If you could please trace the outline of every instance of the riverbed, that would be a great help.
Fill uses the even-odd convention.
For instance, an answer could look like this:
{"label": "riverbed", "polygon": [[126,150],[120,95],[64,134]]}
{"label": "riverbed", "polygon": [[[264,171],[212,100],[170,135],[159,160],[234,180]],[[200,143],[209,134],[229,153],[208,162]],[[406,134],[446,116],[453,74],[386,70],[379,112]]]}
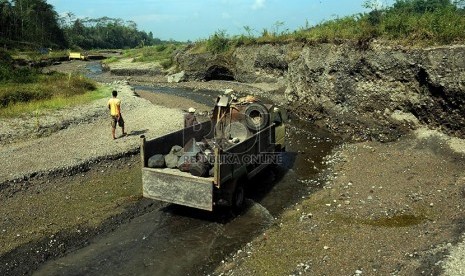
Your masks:
{"label": "riverbed", "polygon": [[[156,275],[177,275],[194,270],[199,276],[213,270],[219,262],[258,236],[275,223],[281,213],[296,202],[314,186],[323,167],[321,160],[328,154],[336,143],[328,133],[321,129],[307,127],[308,123],[295,118],[291,122],[288,134],[289,146],[282,165],[274,170],[268,170],[253,180],[254,184],[247,192],[247,209],[239,215],[233,215],[225,211],[209,213],[141,198],[140,166],[136,151],[132,150],[139,134],[149,135],[150,131],[135,125],[135,118],[139,117],[130,110],[126,111],[124,104],[140,108],[145,105],[137,104],[138,96],[147,99],[157,106],[164,105],[156,112],[169,112],[162,108],[177,109],[181,115],[183,109],[192,106],[197,107],[199,111],[208,111],[220,91],[148,86],[134,86],[126,88],[123,84],[115,84],[123,98],[123,108],[128,127],[129,136],[114,143],[127,148],[117,155],[96,156],[97,160],[75,165],[69,165],[55,173],[53,167],[48,168],[52,173],[27,174],[17,185],[4,186],[3,195],[9,199],[0,206],[4,212],[4,241],[9,242],[8,237],[14,239],[14,250],[3,255],[3,260],[9,263],[1,268],[5,274],[28,273],[34,271],[38,274],[104,274],[121,272]],[[48,158],[59,162],[59,155],[47,155],[49,145],[60,136],[60,132],[47,137],[28,141],[33,148],[36,142],[44,144],[36,159],[37,164]],[[104,139],[105,132],[94,128],[79,139],[83,144],[74,142],[74,147],[85,151],[85,141]],[[99,125],[96,114],[91,123],[78,126],[71,125],[65,132],[79,133],[79,129]],[[31,214],[38,219],[24,220],[19,227],[21,216]],[[301,184],[300,179],[313,179],[314,183]],[[42,202],[54,202],[53,206],[46,204],[38,208]],[[18,206],[15,212],[8,210],[9,206]],[[82,209],[99,208],[97,212]],[[147,120],[149,114],[139,114]],[[180,116],[171,116],[171,120],[178,118],[180,123]],[[64,143],[60,143],[63,149],[69,147]],[[13,156],[9,156],[11,163],[15,164]],[[124,187],[118,186],[119,178]],[[105,175],[116,175],[109,179]],[[30,231],[37,227],[40,231]],[[21,152],[21,145],[16,151]],[[104,144],[95,147],[102,148]]]}
{"label": "riverbed", "polygon": [[[276,222],[281,213],[296,203],[311,190],[317,189],[321,171],[325,167],[322,162],[323,158],[329,154],[337,140],[321,129],[313,128],[306,123],[297,119],[289,125],[288,138],[288,147],[283,159],[283,164],[277,168],[267,170],[255,178],[246,195],[247,208],[239,215],[230,214],[226,209],[211,213],[171,204],[162,204],[154,202],[159,208],[130,220],[110,233],[98,236],[89,241],[88,245],[64,257],[46,263],[35,273],[39,275],[52,275],[61,274],[72,275],[93,274],[178,275],[207,275],[224,259],[260,235]],[[137,87],[137,90],[147,91],[148,88]],[[145,92],[149,93],[164,93],[162,92]]]}
{"label": "riverbed", "polygon": [[[438,275],[444,272],[447,256],[463,238],[465,176],[463,172],[464,156],[458,142],[436,131],[428,130],[413,132],[389,143],[372,141],[350,144],[342,143],[320,128],[294,118],[290,125],[288,153],[282,166],[259,177],[258,185],[247,194],[247,209],[239,215],[212,214],[141,198],[140,165],[137,153],[130,150],[123,154],[104,156],[74,173],[66,171],[32,177],[12,185],[14,194],[2,189],[2,242],[19,244],[14,250],[2,255],[2,274],[30,273],[47,274],[116,274],[165,275],[173,273],[228,275],[354,275]],[[117,147],[137,142],[139,133],[150,133],[154,129],[144,127],[148,114],[141,114],[127,110],[128,118],[132,118],[134,135],[116,141]],[[192,101],[180,102],[181,96],[159,93],[152,99],[174,107],[165,111],[172,112],[172,122],[185,107],[196,104],[209,110],[206,105]],[[84,139],[100,141],[106,137],[104,132],[99,137],[84,131]],[[221,91],[231,84],[215,82],[216,91]],[[91,124],[104,126],[105,119],[94,119]],[[114,76],[104,82],[114,85]],[[464,271],[456,265],[450,271]],[[209,83],[190,85],[203,88]],[[133,99],[128,88],[127,100]],[[150,83],[151,88],[161,83]],[[39,147],[49,147],[50,142]],[[153,135],[163,134],[154,130]],[[29,238],[30,242],[20,243]]]}

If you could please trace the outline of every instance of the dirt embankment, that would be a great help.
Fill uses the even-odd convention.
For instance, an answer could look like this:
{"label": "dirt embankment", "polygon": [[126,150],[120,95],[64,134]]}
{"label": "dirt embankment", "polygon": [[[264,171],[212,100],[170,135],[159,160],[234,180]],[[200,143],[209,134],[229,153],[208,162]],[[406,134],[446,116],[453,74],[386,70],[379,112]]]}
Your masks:
{"label": "dirt embankment", "polygon": [[369,47],[361,48],[351,43],[310,45],[306,44],[256,45],[240,47],[231,55],[193,54],[187,51],[176,56],[180,66],[190,80],[221,79],[227,71],[230,78],[241,82],[261,84],[266,82],[271,88],[266,93],[272,96],[279,94],[284,95],[292,110],[301,116],[315,122],[348,139],[359,141],[374,139],[380,141],[394,140],[416,127],[410,120],[403,120],[406,116],[415,118],[418,122],[433,128],[439,128],[444,132],[454,136],[465,138],[465,51],[464,45],[447,46],[419,49],[402,47],[384,42],[372,42]]}
{"label": "dirt embankment", "polygon": [[[315,189],[302,202],[278,218],[275,226],[231,257],[215,272],[220,275],[409,275],[462,275],[465,271],[462,245],[454,247],[462,238],[464,230],[464,150],[465,122],[462,116],[465,112],[465,49],[464,45],[417,49],[412,49],[376,42],[361,50],[350,44],[334,45],[328,44],[312,45],[296,44],[248,46],[239,48],[229,58],[217,55],[183,53],[178,55],[178,61],[185,73],[193,79],[205,80],[226,75],[234,79],[250,83],[267,83],[275,87],[266,94],[284,93],[290,110],[326,128],[350,141],[373,141],[346,145],[335,150],[334,155],[328,157],[329,169],[324,183],[314,183]],[[452,251],[453,257],[445,258]]]}

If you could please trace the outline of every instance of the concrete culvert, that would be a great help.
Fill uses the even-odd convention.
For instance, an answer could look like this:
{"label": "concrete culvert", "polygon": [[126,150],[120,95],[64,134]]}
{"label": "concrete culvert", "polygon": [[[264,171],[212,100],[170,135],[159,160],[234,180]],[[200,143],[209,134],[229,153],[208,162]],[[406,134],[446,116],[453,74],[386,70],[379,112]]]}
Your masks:
{"label": "concrete culvert", "polygon": [[230,70],[226,67],[214,65],[216,66],[211,66],[207,71],[205,76],[205,80],[207,81],[214,80],[226,80],[231,81],[235,80],[234,75],[231,70]]}

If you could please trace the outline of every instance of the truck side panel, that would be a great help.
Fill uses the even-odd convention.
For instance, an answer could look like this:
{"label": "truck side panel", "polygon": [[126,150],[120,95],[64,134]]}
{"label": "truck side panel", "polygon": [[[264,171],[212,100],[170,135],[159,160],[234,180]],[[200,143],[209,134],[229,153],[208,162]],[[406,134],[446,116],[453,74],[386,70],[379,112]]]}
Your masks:
{"label": "truck side panel", "polygon": [[202,178],[184,174],[176,173],[172,170],[168,169],[160,169],[142,168],[143,196],[149,198],[196,208],[205,210],[212,211],[213,207],[213,191],[212,178]]}

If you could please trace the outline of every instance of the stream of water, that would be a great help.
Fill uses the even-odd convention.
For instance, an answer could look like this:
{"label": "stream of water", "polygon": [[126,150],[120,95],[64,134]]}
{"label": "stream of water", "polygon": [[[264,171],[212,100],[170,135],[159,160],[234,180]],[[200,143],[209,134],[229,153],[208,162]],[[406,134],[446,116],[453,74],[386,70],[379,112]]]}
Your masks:
{"label": "stream of water", "polygon": [[[247,191],[247,209],[239,216],[232,216],[218,212],[211,213],[171,204],[161,204],[158,210],[135,218],[111,233],[97,237],[90,241],[89,245],[60,259],[51,261],[43,265],[35,274],[40,275],[206,275],[228,255],[238,250],[269,227],[282,212],[315,189],[319,174],[325,168],[322,164],[323,157],[329,154],[337,141],[326,132],[303,121],[294,119],[289,124],[287,139],[288,144],[283,163],[276,168],[267,170],[256,177],[253,181],[254,185]],[[208,104],[212,94],[183,89],[155,89],[148,87],[135,87],[140,89],[184,97]]]}

